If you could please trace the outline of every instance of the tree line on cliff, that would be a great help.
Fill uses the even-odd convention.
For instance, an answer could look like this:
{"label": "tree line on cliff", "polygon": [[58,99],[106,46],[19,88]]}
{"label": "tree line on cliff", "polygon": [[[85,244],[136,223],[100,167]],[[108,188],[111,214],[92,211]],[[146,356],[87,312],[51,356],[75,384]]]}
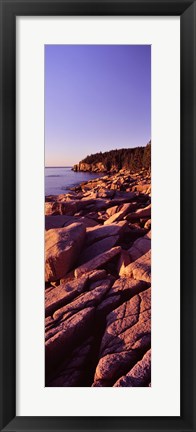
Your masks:
{"label": "tree line on cliff", "polygon": [[125,148],[108,151],[103,153],[101,152],[89,155],[83,159],[80,163],[91,164],[95,164],[100,163],[104,166],[107,171],[114,169],[114,168],[119,171],[121,169],[130,169],[131,171],[135,171],[144,168],[150,170],[151,168],[151,140],[145,147]]}

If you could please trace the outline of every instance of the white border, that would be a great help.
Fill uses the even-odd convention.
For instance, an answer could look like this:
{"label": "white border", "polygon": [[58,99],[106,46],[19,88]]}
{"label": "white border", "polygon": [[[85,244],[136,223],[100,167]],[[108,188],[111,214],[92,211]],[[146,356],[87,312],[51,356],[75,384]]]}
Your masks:
{"label": "white border", "polygon": [[[91,415],[110,416],[180,416],[180,280],[179,237],[180,229],[180,59],[180,17],[64,17],[60,18],[36,17],[17,17],[17,24],[17,398],[16,414],[27,416],[86,416]],[[44,254],[44,220],[43,216],[44,190],[44,44],[152,44],[152,217],[153,223],[152,246],[152,279],[153,283],[152,308],[152,388],[44,388],[44,298],[43,294]]]}

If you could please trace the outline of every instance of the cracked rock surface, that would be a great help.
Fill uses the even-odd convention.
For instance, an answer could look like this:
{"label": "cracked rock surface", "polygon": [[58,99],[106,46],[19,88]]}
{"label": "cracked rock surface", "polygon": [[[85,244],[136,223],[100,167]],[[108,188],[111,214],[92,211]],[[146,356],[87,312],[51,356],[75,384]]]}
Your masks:
{"label": "cracked rock surface", "polygon": [[151,334],[150,313],[151,309],[150,288],[136,295],[131,299],[114,310],[107,316],[106,325],[106,329],[102,339],[99,356],[100,358],[95,373],[94,385],[108,385],[110,386],[114,384],[116,380],[130,370],[150,347],[151,339]]}
{"label": "cracked rock surface", "polygon": [[49,387],[151,387],[151,199],[150,172],[143,170],[134,174],[124,170],[88,181],[74,188],[67,194],[46,197],[45,249],[45,384]]}

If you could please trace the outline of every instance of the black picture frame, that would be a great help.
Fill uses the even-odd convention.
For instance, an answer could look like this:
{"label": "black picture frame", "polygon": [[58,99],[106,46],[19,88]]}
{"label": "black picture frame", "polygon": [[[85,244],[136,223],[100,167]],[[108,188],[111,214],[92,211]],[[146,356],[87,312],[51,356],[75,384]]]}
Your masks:
{"label": "black picture frame", "polygon": [[[182,431],[187,432],[196,431],[196,355],[196,289],[195,285],[196,275],[196,266],[194,266],[194,259],[196,252],[196,231],[195,227],[196,205],[196,123],[195,119],[196,111],[196,0],[150,0],[102,1],[30,0],[21,1],[17,0],[0,0],[0,23],[1,33],[0,68],[1,78],[0,82],[1,124],[1,158],[0,178],[1,200],[0,223],[0,305],[1,309],[0,316],[1,321],[0,346],[0,430],[9,431],[109,431],[113,430],[118,431],[128,430],[133,431]],[[180,16],[181,40],[181,415],[177,417],[99,417],[88,417],[16,417],[16,371],[15,367],[16,349],[15,321],[16,317],[16,204],[16,192],[15,188],[16,178],[16,89],[15,72],[16,50],[16,16],[44,16],[76,15],[107,15]]]}

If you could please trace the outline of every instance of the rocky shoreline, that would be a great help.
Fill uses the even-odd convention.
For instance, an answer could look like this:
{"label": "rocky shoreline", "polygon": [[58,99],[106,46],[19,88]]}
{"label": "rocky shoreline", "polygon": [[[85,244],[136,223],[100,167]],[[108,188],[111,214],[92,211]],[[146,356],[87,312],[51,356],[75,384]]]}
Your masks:
{"label": "rocky shoreline", "polygon": [[151,291],[151,181],[150,172],[144,169],[135,173],[125,170],[83,183],[73,188],[69,193],[46,197],[45,208],[45,311],[46,318],[45,335],[46,386],[56,387],[79,386],[106,387],[151,386],[151,321],[150,317],[151,307],[150,295]]}

